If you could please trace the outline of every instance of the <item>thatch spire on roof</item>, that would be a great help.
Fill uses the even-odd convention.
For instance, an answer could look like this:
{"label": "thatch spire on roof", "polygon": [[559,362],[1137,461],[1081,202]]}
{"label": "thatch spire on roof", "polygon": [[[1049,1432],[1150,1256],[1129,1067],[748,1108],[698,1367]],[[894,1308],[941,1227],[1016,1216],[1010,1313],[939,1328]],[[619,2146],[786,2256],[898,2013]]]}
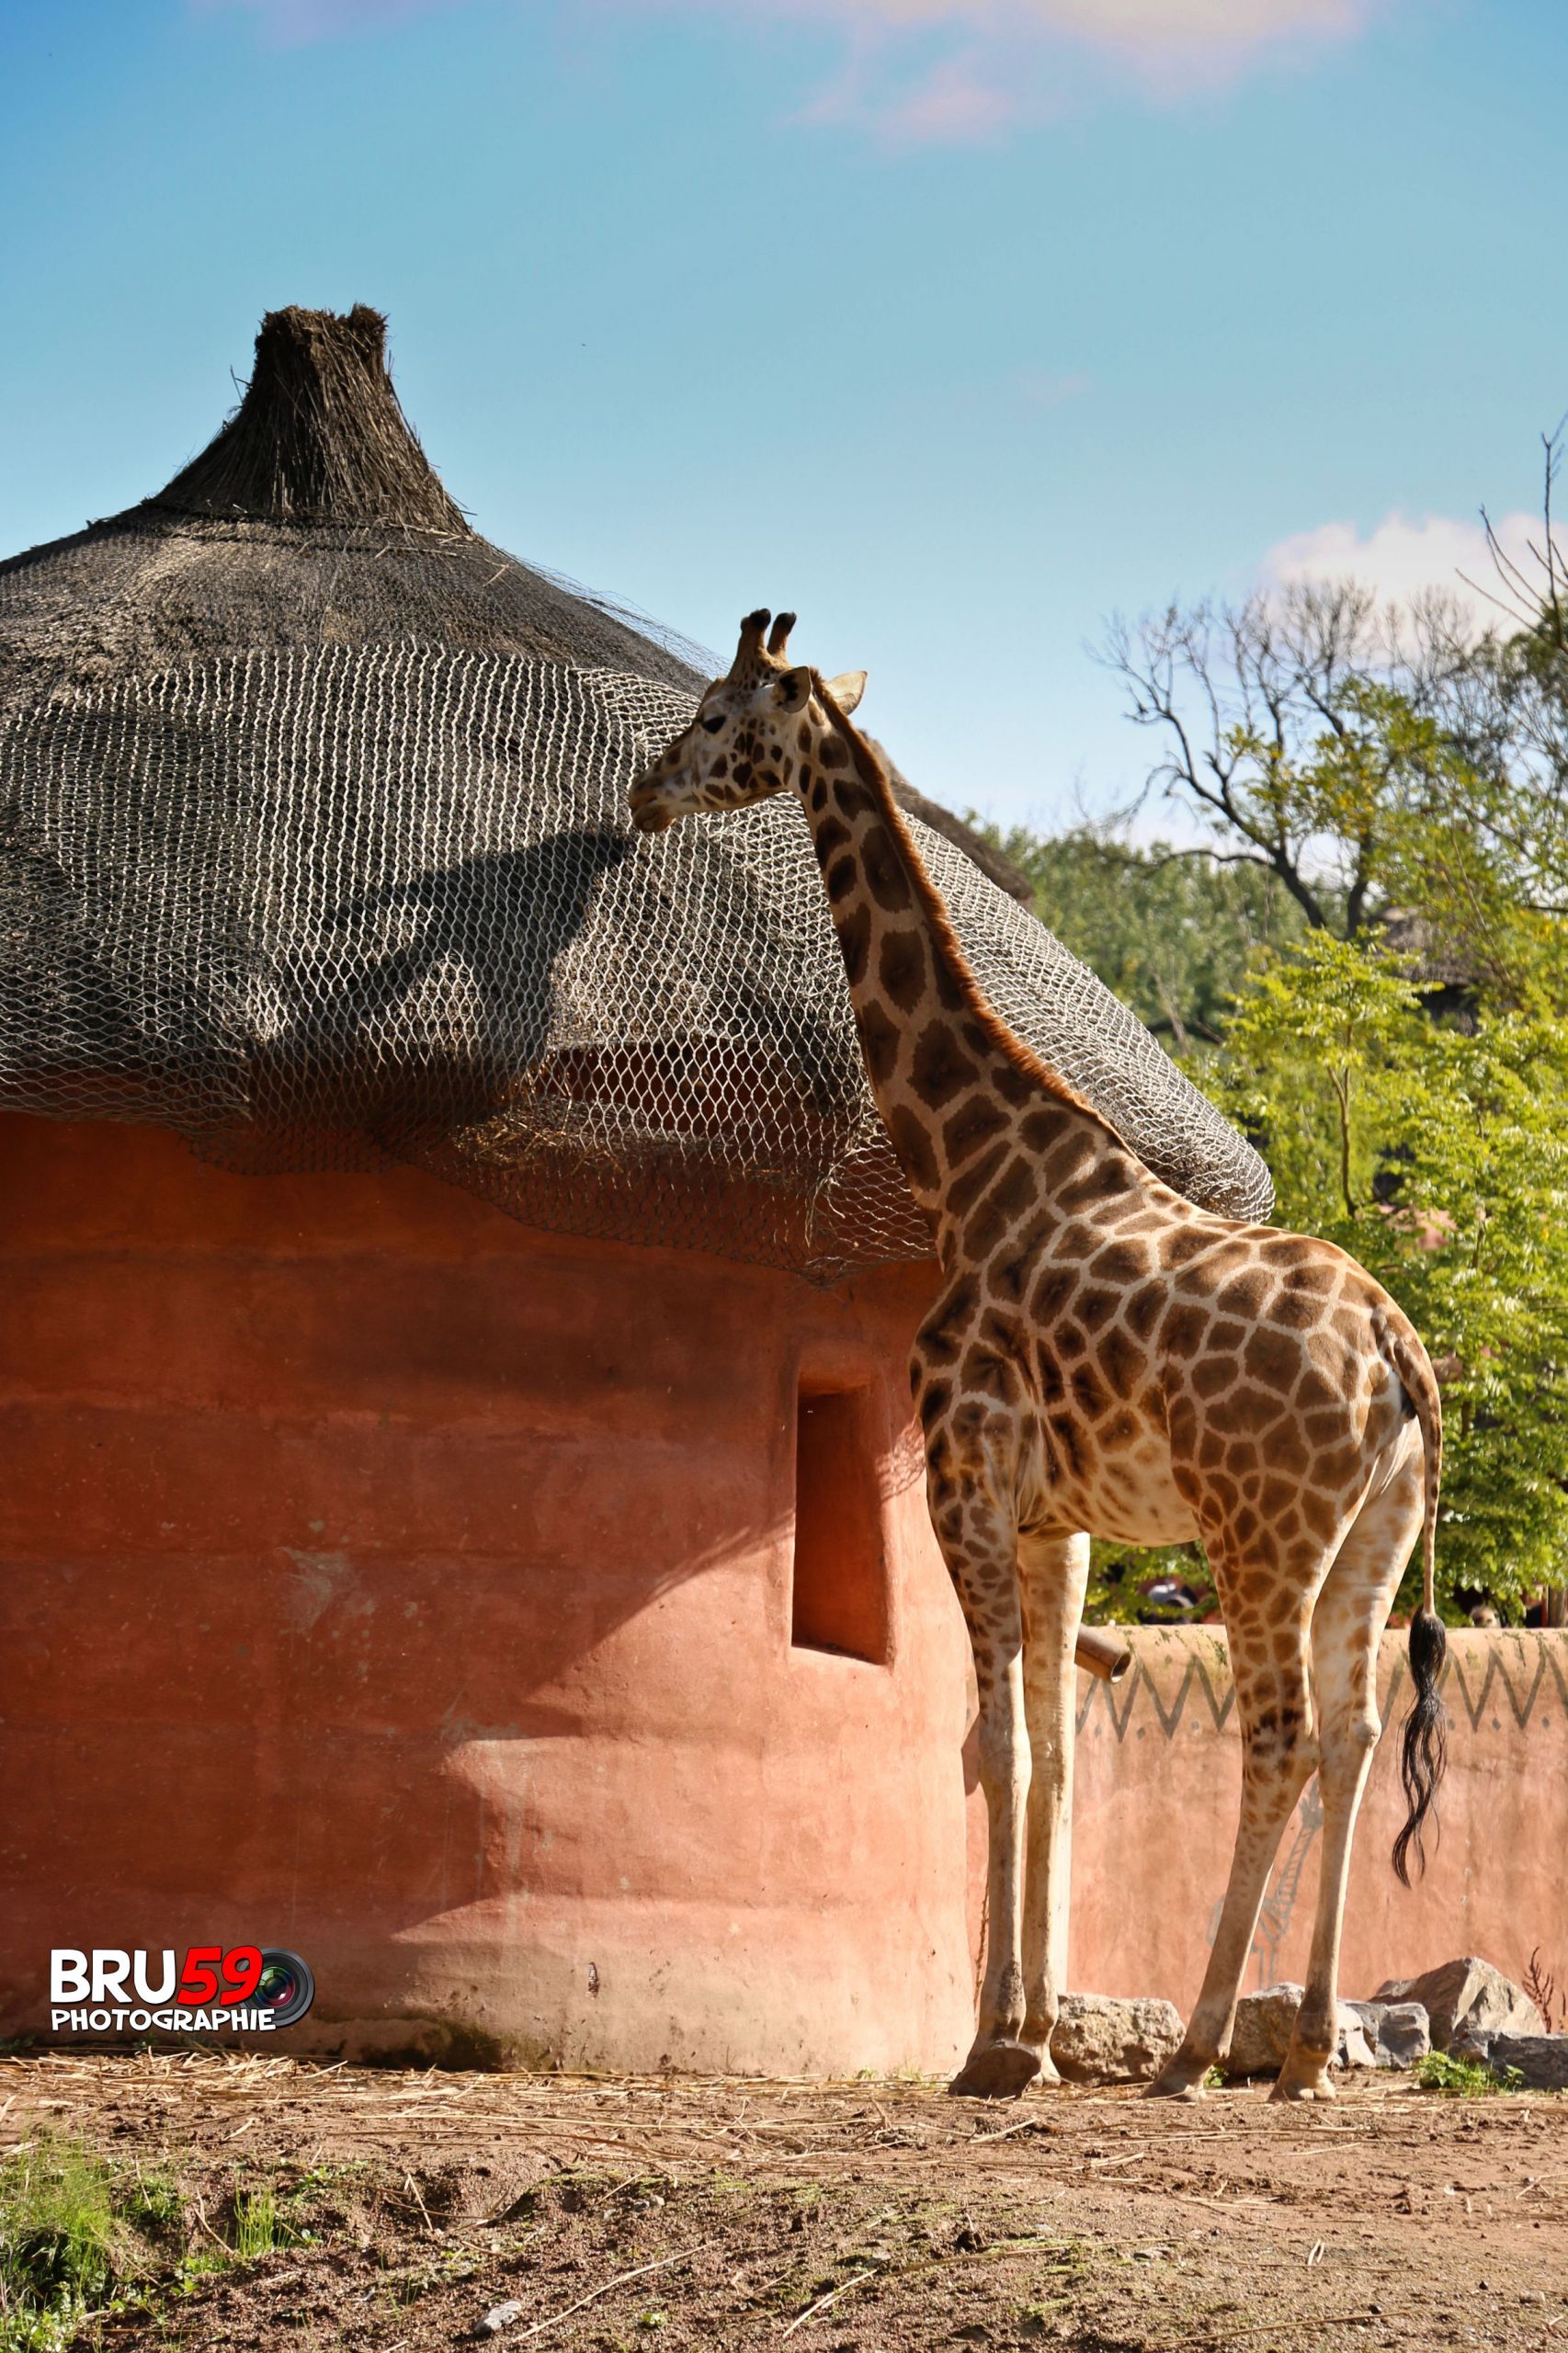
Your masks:
{"label": "thatch spire on roof", "polygon": [[384,315],[362,304],[343,314],[292,306],[266,314],[256,339],[254,371],[241,405],[205,449],[147,504],[153,506],[223,518],[302,523],[377,524],[471,539],[471,528],[437,477],[402,410],[386,368]]}

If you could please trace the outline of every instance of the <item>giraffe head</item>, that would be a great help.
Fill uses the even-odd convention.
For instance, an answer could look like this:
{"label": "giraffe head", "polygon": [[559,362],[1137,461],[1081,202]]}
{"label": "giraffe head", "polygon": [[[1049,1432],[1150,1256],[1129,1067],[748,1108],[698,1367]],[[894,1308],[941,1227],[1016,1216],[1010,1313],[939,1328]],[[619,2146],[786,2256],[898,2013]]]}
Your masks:
{"label": "giraffe head", "polygon": [[[799,782],[808,764],[802,757],[813,736],[830,725],[820,705],[812,706],[823,685],[810,666],[790,666],[786,652],[795,616],[781,613],[776,620],[763,608],[743,620],[737,652],[727,675],[708,687],[694,719],[631,789],[631,808],[638,830],[652,834],[697,811],[722,812],[749,805]],[[854,710],[865,688],[865,672],[842,674],[824,688],[843,711]]]}

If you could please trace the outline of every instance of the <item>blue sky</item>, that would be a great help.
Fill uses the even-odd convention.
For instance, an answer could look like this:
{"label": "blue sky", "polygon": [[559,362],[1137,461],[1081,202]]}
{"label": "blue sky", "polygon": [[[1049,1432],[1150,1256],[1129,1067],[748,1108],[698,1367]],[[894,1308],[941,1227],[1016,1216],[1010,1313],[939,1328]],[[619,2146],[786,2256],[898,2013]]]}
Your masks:
{"label": "blue sky", "polygon": [[1051,824],[1128,797],[1148,750],[1085,650],[1109,612],[1246,586],[1279,570],[1353,564],[1396,589],[1467,554],[1477,506],[1523,513],[1537,495],[1538,435],[1568,406],[1568,244],[1562,229],[1568,11],[1556,0],[0,0],[0,550],[51,538],[157,487],[231,407],[261,311],[289,301],[387,310],[399,392],[453,493],[500,543],[627,597],[727,654],[739,613],[759,602],[799,608],[801,657],[872,673],[865,716],[922,788],[956,805]]}

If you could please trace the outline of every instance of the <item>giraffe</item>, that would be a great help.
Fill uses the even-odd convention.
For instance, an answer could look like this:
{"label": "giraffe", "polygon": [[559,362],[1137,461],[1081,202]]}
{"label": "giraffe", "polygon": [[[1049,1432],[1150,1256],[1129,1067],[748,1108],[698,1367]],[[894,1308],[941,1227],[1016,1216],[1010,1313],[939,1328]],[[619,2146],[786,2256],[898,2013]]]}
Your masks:
{"label": "giraffe", "polygon": [[1058,2010],[1056,1940],[1071,1792],[1074,1654],[1092,1532],[1142,1544],[1205,1541],[1227,1628],[1243,1743],[1243,1789],[1232,1867],[1203,1985],[1182,2043],[1150,2089],[1195,2097],[1227,2045],[1262,1898],[1283,1828],[1316,1770],[1324,1822],[1308,1983],[1274,2097],[1330,2098],[1341,1929],[1354,1826],[1380,1726],[1375,1680],[1378,1639],[1419,1532],[1426,1585],[1409,1643],[1416,1699],[1404,1727],[1403,1773],[1410,1811],[1393,1854],[1403,1881],[1443,1770],[1444,1717],[1436,1693],[1445,1641],[1432,1601],[1441,1437],[1439,1394],[1425,1349],[1402,1311],[1357,1263],[1332,1245],[1202,1211],[1155,1178],[1108,1122],[1006,1027],[979,987],[873,745],[853,724],[866,674],[824,679],[787,655],[794,616],[748,615],[730,672],[706,689],[693,720],[631,789],[633,824],[652,835],[693,812],[730,812],[792,790],[803,808],[843,957],[869,1084],[914,1195],[930,1222],[942,1286],[914,1342],[909,1377],[924,1431],[931,1520],[969,1628],[979,1696],[979,1763],[988,1820],[988,1949],[973,2046],[949,2088],[960,2096],[1016,2097],[1034,2079],[1057,2080],[1048,2050]]}

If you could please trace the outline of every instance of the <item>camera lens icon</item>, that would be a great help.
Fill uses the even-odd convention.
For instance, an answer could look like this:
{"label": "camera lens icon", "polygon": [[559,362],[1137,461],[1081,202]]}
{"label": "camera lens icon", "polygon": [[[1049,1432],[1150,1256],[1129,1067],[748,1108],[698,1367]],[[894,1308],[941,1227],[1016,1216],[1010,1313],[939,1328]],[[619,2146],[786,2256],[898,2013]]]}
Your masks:
{"label": "camera lens icon", "polygon": [[315,1996],[315,1983],[310,1967],[299,1955],[285,1949],[263,1949],[263,1973],[250,2006],[271,2010],[274,2029],[289,2027],[308,2015]]}

